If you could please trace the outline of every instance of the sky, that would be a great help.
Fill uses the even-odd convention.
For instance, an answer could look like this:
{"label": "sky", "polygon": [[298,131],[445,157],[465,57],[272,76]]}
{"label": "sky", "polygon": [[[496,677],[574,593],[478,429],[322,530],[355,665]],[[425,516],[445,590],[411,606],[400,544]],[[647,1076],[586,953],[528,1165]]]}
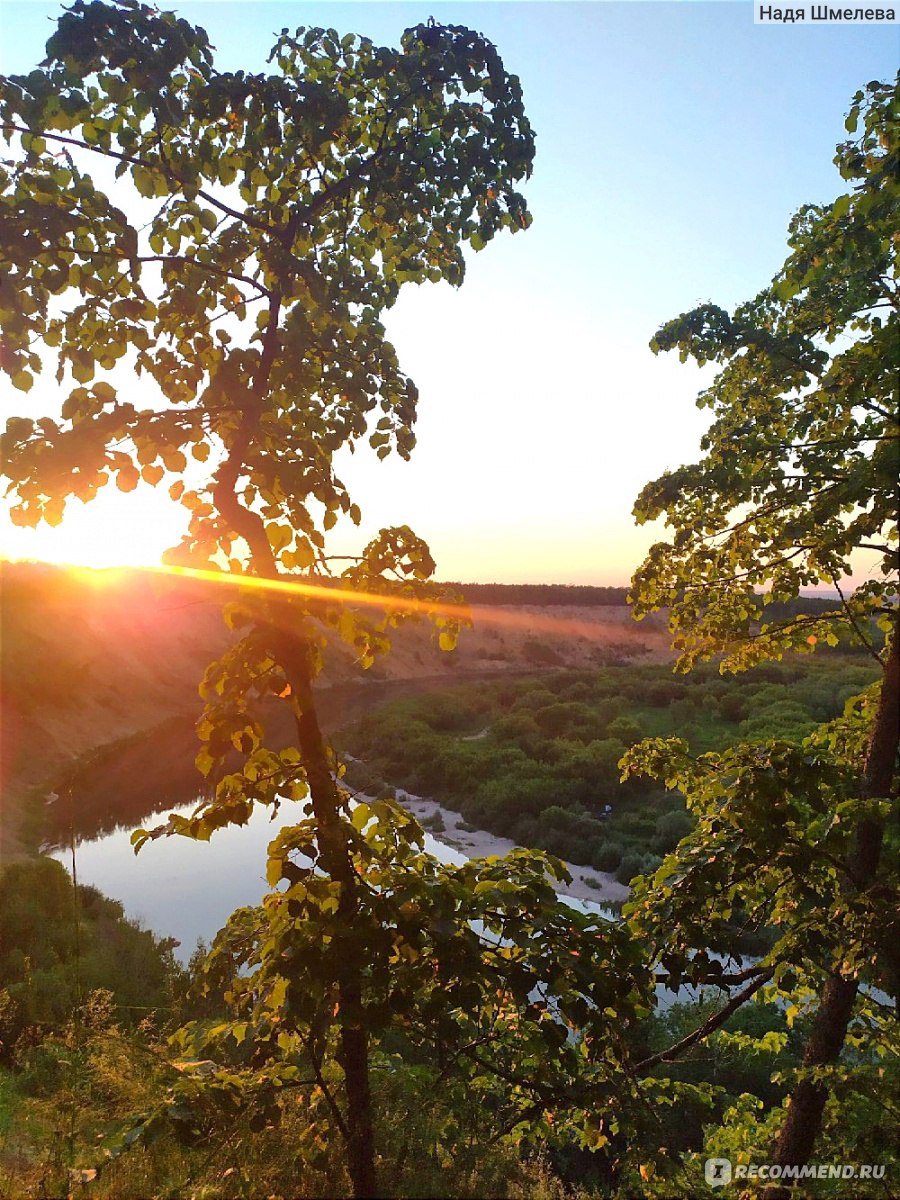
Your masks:
{"label": "sky", "polygon": [[[626,584],[650,543],[665,536],[660,525],[636,528],[630,511],[641,486],[664,471],[695,460],[707,418],[693,403],[711,376],[670,356],[654,357],[647,345],[659,325],[707,299],[728,308],[764,288],[785,258],[787,220],[802,203],[829,200],[844,190],[832,160],[852,94],[869,80],[891,78],[897,66],[898,30],[891,26],[755,25],[751,3],[737,0],[702,3],[643,0],[477,3],[249,3],[172,3],[180,15],[208,29],[220,68],[262,70],[275,33],[284,26],[325,25],[394,45],[405,27],[427,19],[472,26],[494,40],[508,70],[519,75],[537,142],[534,176],[523,188],[535,219],[528,232],[497,236],[480,254],[470,254],[464,286],[407,286],[385,322],[403,367],[420,387],[418,444],[410,463],[364,451],[340,461],[341,474],[364,513],[362,529],[338,525],[331,544],[334,553],[354,553],[382,525],[409,524],[432,545],[440,579]],[[87,506],[73,501],[58,529],[18,530],[0,513],[0,554],[105,565],[153,562],[182,535],[186,514],[165,495],[144,485],[127,497],[110,488]],[[58,5],[4,0],[0,4],[0,72],[28,71],[40,60]],[[43,383],[26,396],[7,387],[6,414],[41,416],[54,384]]]}

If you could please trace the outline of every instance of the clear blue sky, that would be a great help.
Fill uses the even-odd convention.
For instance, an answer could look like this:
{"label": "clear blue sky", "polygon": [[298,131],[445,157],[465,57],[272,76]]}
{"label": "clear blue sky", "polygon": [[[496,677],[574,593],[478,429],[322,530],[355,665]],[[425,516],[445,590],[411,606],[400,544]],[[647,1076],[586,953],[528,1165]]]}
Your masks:
{"label": "clear blue sky", "polygon": [[[899,56],[896,26],[754,26],[750,3],[371,3],[212,3],[173,5],[182,16],[206,27],[219,52],[218,66],[263,70],[272,34],[283,26],[322,24],[394,44],[405,26],[428,18],[476,27],[496,43],[508,68],[520,76],[538,147],[534,178],[526,189],[536,222],[526,234],[498,238],[472,261],[462,290],[428,286],[403,295],[387,322],[402,362],[421,387],[419,442],[412,464],[352,459],[344,473],[366,517],[366,530],[407,521],[431,542],[444,578],[624,583],[656,532],[633,530],[629,510],[643,482],[694,457],[703,421],[692,402],[704,379],[694,368],[651,356],[646,344],[660,323],[704,299],[730,306],[765,286],[784,258],[787,220],[800,204],[838,195],[842,184],[831,162],[852,93],[869,80],[892,76]],[[57,6],[3,0],[1,70],[28,70],[38,61]],[[161,548],[179,536],[180,516],[150,491],[129,498],[128,521],[142,526],[145,545]],[[82,538],[114,539],[102,521],[125,520],[121,496],[111,509],[71,513]],[[0,538],[7,553],[52,553],[24,534]],[[337,534],[341,550],[358,544],[358,531]]]}

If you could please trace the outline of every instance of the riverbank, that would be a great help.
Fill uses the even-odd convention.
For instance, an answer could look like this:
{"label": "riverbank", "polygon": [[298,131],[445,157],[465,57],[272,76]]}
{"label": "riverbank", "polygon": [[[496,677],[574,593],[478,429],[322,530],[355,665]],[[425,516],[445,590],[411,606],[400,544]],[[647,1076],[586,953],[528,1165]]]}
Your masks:
{"label": "riverbank", "polygon": [[[113,754],[132,739],[152,741],[161,722],[185,715],[190,726],[199,714],[198,684],[208,663],[227,649],[232,637],[221,618],[222,584],[171,578],[134,569],[95,571],[24,562],[0,562],[3,586],[0,600],[2,699],[0,731],[0,862],[32,854],[41,834],[21,827],[30,818],[31,800],[57,790],[85,756]],[[440,652],[430,622],[412,622],[392,631],[392,652],[364,672],[351,649],[328,629],[327,668],[316,683],[320,720],[327,732],[390,699],[482,679],[540,673],[559,668],[592,669],[613,662],[660,662],[671,656],[662,619],[635,624],[625,604],[522,604],[501,602],[506,593],[500,584],[487,592],[498,601],[471,605],[472,627],[465,629],[453,653]],[[122,770],[128,780],[141,779],[142,770],[127,772],[128,755],[124,754]],[[573,589],[572,597],[590,595],[591,589]],[[537,593],[511,588],[509,596]],[[594,596],[607,601],[611,594],[600,589]],[[197,747],[192,743],[186,761],[191,764]]]}
{"label": "riverbank", "polygon": [[[445,807],[431,799],[413,795],[398,788],[396,797],[437,840],[471,858],[494,856],[504,856],[518,846],[513,840],[468,825],[461,814]],[[567,862],[566,866],[572,878],[571,884],[553,882],[557,892],[576,899],[598,903],[623,902],[629,897],[630,889],[617,881],[613,875]]]}

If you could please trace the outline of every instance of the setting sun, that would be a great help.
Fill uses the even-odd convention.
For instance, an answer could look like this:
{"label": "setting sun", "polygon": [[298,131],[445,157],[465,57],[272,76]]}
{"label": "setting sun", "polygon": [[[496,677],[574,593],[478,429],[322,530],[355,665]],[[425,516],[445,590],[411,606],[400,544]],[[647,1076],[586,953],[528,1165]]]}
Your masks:
{"label": "setting sun", "polygon": [[181,507],[168,499],[165,494],[153,493],[146,487],[126,496],[111,487],[87,505],[75,500],[68,504],[62,521],[56,528],[43,523],[36,528],[24,528],[5,524],[0,531],[0,557],[11,559],[32,559],[59,564],[69,564],[102,568],[118,566],[148,567],[159,566],[163,550],[177,543],[186,525],[186,514]]}

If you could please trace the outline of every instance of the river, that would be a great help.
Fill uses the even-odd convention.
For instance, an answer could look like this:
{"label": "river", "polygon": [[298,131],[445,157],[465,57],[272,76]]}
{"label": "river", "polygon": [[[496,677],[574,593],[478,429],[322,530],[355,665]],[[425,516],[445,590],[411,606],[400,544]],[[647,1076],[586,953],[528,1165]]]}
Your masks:
{"label": "river", "polygon": [[[48,822],[54,843],[46,849],[71,870],[73,849],[78,882],[92,885],[122,904],[126,915],[160,936],[176,940],[176,956],[186,964],[200,939],[208,943],[236,908],[258,904],[269,889],[265,877],[268,845],[282,827],[302,818],[302,805],[286,802],[273,821],[268,810],[258,805],[245,826],[230,826],[215,832],[208,843],[175,836],[149,841],[136,856],[129,837],[135,828],[157,824],[165,812],[188,815],[195,807],[192,759],[195,743],[192,730],[172,730],[168,723],[112,758],[92,765],[75,787],[71,806],[51,803]],[[425,831],[425,850],[445,863],[461,863],[473,855],[505,854],[514,843],[486,832],[463,827],[459,815],[439,808],[434,802],[403,794],[409,807],[421,820],[440,810],[453,846]],[[613,878],[570,865],[573,895],[561,894],[561,899],[582,910],[612,916],[601,900],[621,898],[612,889],[627,893]],[[657,989],[659,1007],[698,999],[694,989],[681,988],[677,995]],[[599,904],[588,896],[600,883]]]}
{"label": "river", "polygon": [[[258,805],[246,826],[229,826],[214,833],[209,843],[176,836],[147,842],[136,856],[130,842],[132,828],[119,828],[90,840],[75,840],[75,863],[79,884],[90,884],[123,904],[126,915],[162,937],[177,939],[176,956],[186,963],[200,938],[209,942],[235,908],[258,904],[269,889],[265,878],[266,848],[280,829],[303,816],[300,804],[286,803],[273,821],[268,811]],[[463,863],[468,855],[425,832],[425,850],[445,863]],[[51,854],[72,870],[72,846],[54,848]],[[571,905],[601,913],[601,907],[590,901],[564,897]],[[187,805],[173,810],[186,817],[195,806]],[[150,816],[145,824],[156,824],[159,818]]]}
{"label": "river", "polygon": [[[197,743],[192,720],[170,719],[154,729],[90,757],[74,777],[65,798],[51,800],[47,810],[47,851],[71,869],[73,841],[78,880],[121,902],[127,915],[161,936],[178,940],[177,956],[186,963],[200,938],[208,943],[236,908],[258,904],[268,889],[265,878],[267,846],[281,828],[303,818],[301,804],[285,802],[273,822],[269,810],[257,805],[247,825],[225,827],[204,843],[177,836],[148,841],[136,857],[129,838],[136,827],[157,825],[169,811],[187,815],[194,809],[199,778],[194,763]],[[317,697],[324,726],[332,730],[384,700],[435,687],[435,680],[343,686],[325,689]],[[425,833],[425,849],[445,863],[460,863],[475,855],[505,854],[514,843],[485,832],[457,829],[462,818],[444,810],[448,832],[445,841]],[[583,881],[584,869],[572,867],[574,903],[593,911],[601,911]],[[417,797],[406,797],[410,807],[421,819],[438,807]],[[289,743],[292,730],[272,724],[273,748]],[[627,892],[610,877],[605,877],[612,898],[621,899]],[[597,891],[596,900],[609,898]]]}

